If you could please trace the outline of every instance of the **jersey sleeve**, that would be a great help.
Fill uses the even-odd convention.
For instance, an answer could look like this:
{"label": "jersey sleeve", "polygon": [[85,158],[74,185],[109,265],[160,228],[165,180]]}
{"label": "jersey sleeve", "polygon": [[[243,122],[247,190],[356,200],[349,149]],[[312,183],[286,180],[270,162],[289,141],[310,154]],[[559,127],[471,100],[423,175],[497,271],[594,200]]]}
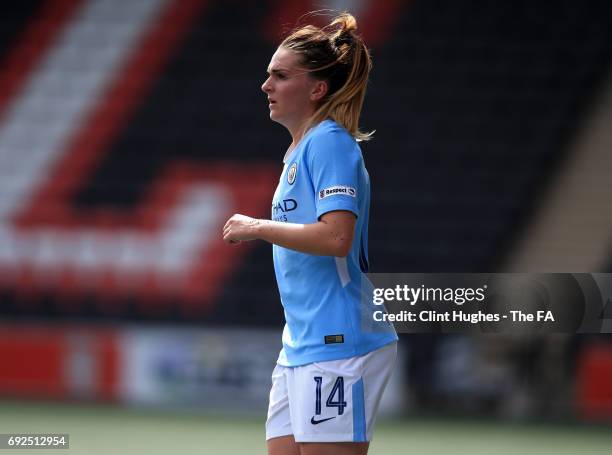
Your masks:
{"label": "jersey sleeve", "polygon": [[357,145],[353,138],[340,132],[330,131],[312,138],[308,153],[308,163],[315,195],[316,215],[318,219],[327,212],[338,210],[347,210],[359,217],[359,169],[361,165],[361,154]]}

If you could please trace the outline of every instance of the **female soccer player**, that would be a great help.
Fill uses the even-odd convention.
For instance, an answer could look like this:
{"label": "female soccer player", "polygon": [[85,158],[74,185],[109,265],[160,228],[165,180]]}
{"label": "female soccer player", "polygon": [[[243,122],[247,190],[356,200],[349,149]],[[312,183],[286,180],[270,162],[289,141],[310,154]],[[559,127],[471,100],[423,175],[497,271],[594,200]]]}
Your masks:
{"label": "female soccer player", "polygon": [[397,335],[390,323],[373,323],[372,293],[361,289],[371,285],[363,273],[368,270],[367,241],[370,194],[369,179],[357,141],[370,139],[370,135],[359,131],[358,124],[371,65],[370,52],[357,34],[354,16],[344,12],[325,27],[306,26],[296,30],[284,40],[273,55],[268,68],[268,78],[261,87],[269,100],[270,118],[286,127],[293,139],[284,157],[284,168],[272,202],[272,220],[255,219],[239,214],[233,215],[224,226],[223,239],[230,243],[259,239],[272,243],[275,271],[286,320],[283,336],[283,346],[273,373],[266,430],[269,455],[326,454],[367,454],[379,402],[395,363]]}

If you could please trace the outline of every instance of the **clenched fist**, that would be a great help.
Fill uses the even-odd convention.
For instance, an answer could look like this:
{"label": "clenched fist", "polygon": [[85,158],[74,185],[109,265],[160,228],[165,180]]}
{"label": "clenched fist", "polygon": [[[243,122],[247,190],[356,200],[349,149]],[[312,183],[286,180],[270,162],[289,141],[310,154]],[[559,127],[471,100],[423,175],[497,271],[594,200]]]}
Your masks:
{"label": "clenched fist", "polygon": [[259,224],[259,220],[240,214],[235,214],[228,219],[223,229],[223,240],[229,243],[238,243],[242,241],[249,241],[257,238],[256,231],[257,227]]}

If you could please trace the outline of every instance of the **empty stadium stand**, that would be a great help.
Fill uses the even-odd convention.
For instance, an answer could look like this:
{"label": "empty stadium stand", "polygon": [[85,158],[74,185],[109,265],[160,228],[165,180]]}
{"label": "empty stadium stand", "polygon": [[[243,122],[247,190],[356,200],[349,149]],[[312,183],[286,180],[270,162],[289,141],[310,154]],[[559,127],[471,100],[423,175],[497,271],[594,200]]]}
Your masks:
{"label": "empty stadium stand", "polygon": [[[373,188],[370,228],[370,260],[373,272],[494,272],[535,210],[538,197],[565,156],[569,142],[581,126],[581,120],[608,73],[612,57],[612,6],[606,3],[576,2],[459,2],[408,1],[390,35],[372,51],[375,64],[362,122],[364,128],[377,130],[373,141],[362,145]],[[95,169],[70,200],[75,210],[86,212],[102,206],[129,214],[146,196],[154,179],[177,160],[205,167],[218,162],[249,166],[262,163],[280,172],[288,137],[282,128],[268,120],[265,96],[259,91],[274,46],[260,30],[273,3],[230,1],[210,3],[199,11],[133,111],[126,117]],[[3,283],[1,314],[16,316],[28,314],[51,317],[71,315],[76,317],[276,325],[283,319],[273,274],[269,245],[259,244],[246,254],[232,274],[222,283],[221,292],[211,309],[186,316],[175,308],[173,299],[165,299],[166,311],[149,311],[135,297],[123,296],[111,312],[94,292],[62,310],[53,291],[40,294],[38,303],[26,303],[10,283]],[[35,19],[36,1],[3,17],[0,51],[6,56],[28,16]],[[104,29],[113,25],[102,21],[94,26]],[[92,51],[105,40],[89,42]]]}

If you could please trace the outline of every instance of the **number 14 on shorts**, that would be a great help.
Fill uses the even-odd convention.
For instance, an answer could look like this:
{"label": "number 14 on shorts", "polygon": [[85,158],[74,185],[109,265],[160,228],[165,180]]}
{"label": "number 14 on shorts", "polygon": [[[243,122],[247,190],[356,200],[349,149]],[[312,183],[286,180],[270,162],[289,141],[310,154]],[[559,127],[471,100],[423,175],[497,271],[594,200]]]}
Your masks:
{"label": "number 14 on shorts", "polygon": [[[347,405],[347,403],[344,399],[344,378],[341,376],[337,377],[329,395],[326,400],[326,407],[331,408],[337,408],[338,415],[342,415],[344,413],[344,409]],[[335,418],[337,416],[334,416],[322,419],[318,419],[315,417],[321,415],[321,394],[323,378],[319,376],[314,376],[315,386],[315,415],[311,419],[311,424],[315,425]]]}

